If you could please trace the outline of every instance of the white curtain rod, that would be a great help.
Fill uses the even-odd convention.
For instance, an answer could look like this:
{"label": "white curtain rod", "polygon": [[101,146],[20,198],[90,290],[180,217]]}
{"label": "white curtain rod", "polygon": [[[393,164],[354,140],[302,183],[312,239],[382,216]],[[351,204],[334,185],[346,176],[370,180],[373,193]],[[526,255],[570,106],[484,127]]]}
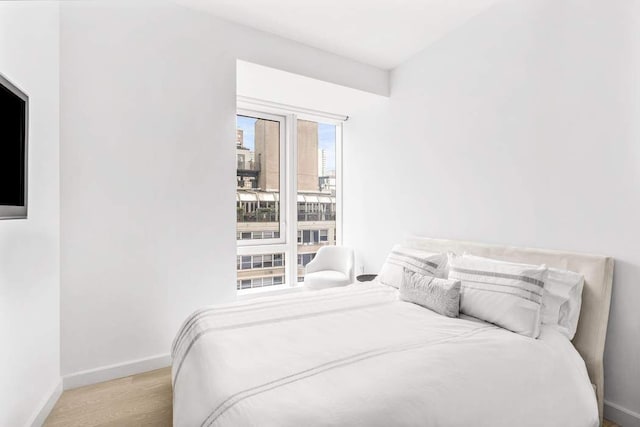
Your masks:
{"label": "white curtain rod", "polygon": [[259,106],[293,113],[308,114],[308,115],[320,117],[335,121],[339,121],[343,122],[348,120],[350,116],[341,115],[305,108],[269,101],[243,96],[238,96],[237,99],[238,103],[245,103],[254,106]]}

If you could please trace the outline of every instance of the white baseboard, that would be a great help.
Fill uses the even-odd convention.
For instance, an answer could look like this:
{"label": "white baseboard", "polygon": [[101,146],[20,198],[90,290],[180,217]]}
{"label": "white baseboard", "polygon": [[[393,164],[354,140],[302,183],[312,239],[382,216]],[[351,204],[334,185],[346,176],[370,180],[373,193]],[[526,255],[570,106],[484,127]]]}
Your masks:
{"label": "white baseboard", "polygon": [[38,411],[32,416],[31,421],[27,423],[28,426],[37,427],[42,426],[63,392],[63,386],[62,379],[59,379],[57,383],[49,394],[45,396],[44,402],[41,405]]}
{"label": "white baseboard", "polygon": [[64,390],[67,390],[119,378],[125,377],[150,371],[170,366],[171,359],[169,354],[164,354],[147,358],[134,360],[126,362],[78,372],[64,376],[63,379]]}
{"label": "white baseboard", "polygon": [[608,420],[612,421],[618,424],[622,427],[640,427],[640,413],[635,412],[621,406],[612,402],[605,400],[604,403],[604,417]]}

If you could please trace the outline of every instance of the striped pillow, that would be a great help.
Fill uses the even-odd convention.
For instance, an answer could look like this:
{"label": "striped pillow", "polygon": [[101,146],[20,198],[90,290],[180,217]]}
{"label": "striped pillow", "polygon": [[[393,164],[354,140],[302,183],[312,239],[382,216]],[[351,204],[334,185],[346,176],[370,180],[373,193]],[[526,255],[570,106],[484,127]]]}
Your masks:
{"label": "striped pillow", "polygon": [[403,283],[404,270],[430,276],[439,277],[443,277],[443,273],[447,263],[447,255],[442,253],[433,253],[405,247],[401,245],[395,245],[388,256],[377,277],[381,283],[398,288]]}
{"label": "striped pillow", "polygon": [[[580,274],[571,271],[553,268],[548,268],[544,280],[545,284],[541,307],[541,324],[553,325],[556,329],[571,340],[574,336],[576,331],[581,307],[582,291],[584,284],[584,276]],[[481,259],[488,260],[486,258],[464,253],[464,258]],[[506,261],[498,261],[509,264],[514,264]],[[525,264],[516,264],[522,266]]]}
{"label": "striped pillow", "polygon": [[452,256],[450,261],[448,279],[461,280],[461,291],[460,312],[492,323],[514,332],[534,338],[538,337],[540,330],[540,316],[544,285],[547,270],[546,266],[506,263],[496,260],[476,257]]}

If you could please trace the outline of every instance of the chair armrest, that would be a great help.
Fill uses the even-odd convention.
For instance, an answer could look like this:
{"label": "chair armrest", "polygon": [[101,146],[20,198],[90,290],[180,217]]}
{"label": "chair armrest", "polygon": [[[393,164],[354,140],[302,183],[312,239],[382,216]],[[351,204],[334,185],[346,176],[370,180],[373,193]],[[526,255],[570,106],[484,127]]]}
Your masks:
{"label": "chair armrest", "polygon": [[349,279],[351,283],[355,282],[355,270],[354,266],[351,266],[348,270],[346,274]]}
{"label": "chair armrest", "polygon": [[323,270],[323,263],[316,257],[305,266],[305,273],[311,273]]}
{"label": "chair armrest", "polygon": [[315,256],[313,260],[308,263],[305,269],[305,272],[310,273],[326,270],[340,270],[340,260],[336,259],[336,255],[332,252],[332,248],[328,247],[320,249]]}

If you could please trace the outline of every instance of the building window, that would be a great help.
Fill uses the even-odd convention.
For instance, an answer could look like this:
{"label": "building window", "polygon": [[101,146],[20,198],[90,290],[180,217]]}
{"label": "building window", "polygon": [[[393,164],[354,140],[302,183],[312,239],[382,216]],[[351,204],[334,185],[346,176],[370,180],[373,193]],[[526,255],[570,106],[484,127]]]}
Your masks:
{"label": "building window", "polygon": [[[291,113],[275,114],[241,109],[237,116],[236,153],[235,159],[237,172],[236,186],[237,238],[238,249],[237,268],[238,275],[237,288],[242,289],[288,284],[294,285],[304,280],[304,269],[313,258],[319,246],[336,244],[337,229],[336,216],[339,198],[337,180],[339,173],[339,148],[341,133],[341,122],[325,123],[321,120],[304,120]],[[289,263],[290,267],[286,266],[286,259],[298,261]],[[293,219],[287,220],[287,213],[292,213]],[[297,141],[293,148],[289,141]]]}
{"label": "building window", "polygon": [[243,270],[247,270],[252,268],[252,257],[250,256],[243,256],[237,258],[241,258],[241,269]]}
{"label": "building window", "polygon": [[[303,254],[298,254],[298,266],[301,267],[306,267],[307,264],[312,261],[315,256],[315,253],[305,253]],[[297,276],[300,277],[304,278],[303,274],[302,276]]]}
{"label": "building window", "polygon": [[277,239],[280,237],[280,233],[277,231],[253,231],[251,232],[237,232],[237,240],[252,240],[273,239]]}
{"label": "building window", "polygon": [[330,241],[329,240],[329,230],[325,229],[313,229],[309,230],[298,230],[298,245],[312,245]]}
{"label": "building window", "polygon": [[274,267],[280,267],[284,266],[284,255],[282,254],[274,254]]}
{"label": "building window", "polygon": [[262,269],[267,268],[284,267],[284,254],[280,253],[274,254],[237,256],[237,269],[241,270]]}
{"label": "building window", "polygon": [[284,283],[284,276],[266,276],[262,277],[256,277],[248,279],[237,280],[237,289],[239,290],[256,288],[260,288],[269,286],[280,285]]}

